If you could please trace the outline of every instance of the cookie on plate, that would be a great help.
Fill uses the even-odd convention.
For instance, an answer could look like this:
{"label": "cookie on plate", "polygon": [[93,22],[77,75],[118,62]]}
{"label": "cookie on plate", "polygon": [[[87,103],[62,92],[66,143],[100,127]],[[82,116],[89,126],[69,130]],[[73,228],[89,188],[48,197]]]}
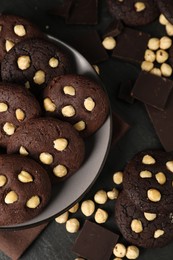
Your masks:
{"label": "cookie on plate", "polygon": [[13,15],[1,14],[0,17],[0,63],[7,52],[17,43],[27,38],[38,37],[42,38],[46,36],[36,27],[36,26],[26,19],[25,18]]}
{"label": "cookie on plate", "polygon": [[0,83],[0,146],[5,147],[6,147],[9,137],[14,134],[14,133],[19,126],[23,123],[32,118],[39,117],[41,114],[41,109],[39,104],[35,97],[25,88],[22,86],[16,84],[8,83]]}
{"label": "cookie on plate", "polygon": [[44,166],[47,170],[53,183],[64,180],[78,170],[84,160],[85,148],[84,142],[72,125],[67,122],[64,122],[57,119],[51,118],[39,118],[35,119],[32,119],[19,127],[14,134],[9,140],[7,149],[7,153],[19,153],[27,156],[28,155],[33,158]]}
{"label": "cookie on plate", "polygon": [[87,137],[91,135],[97,131],[102,125],[106,119],[109,112],[109,102],[106,94],[101,85],[95,81],[85,76],[74,74],[67,74],[69,75],[64,75],[54,78],[44,90],[44,95],[43,93],[44,101],[44,107],[46,111],[47,115],[55,116],[62,120],[70,122],[74,126],[76,130],[78,130],[82,137]]}
{"label": "cookie on plate", "polygon": [[116,201],[115,212],[115,219],[118,226],[124,238],[129,242],[135,245],[147,248],[162,247],[169,243],[173,238],[173,213],[161,214],[154,211],[151,213],[139,210],[139,209],[128,197],[125,191],[121,192]]}
{"label": "cookie on plate", "polygon": [[3,226],[16,224],[24,222],[36,216],[41,212],[48,202],[50,198],[51,194],[51,183],[48,175],[46,171],[42,168],[40,164],[31,159],[18,155],[0,155],[0,166],[1,170],[0,179],[0,225]]}
{"label": "cookie on plate", "polygon": [[136,0],[107,0],[108,6],[108,8],[113,17],[118,18],[116,19],[121,20],[127,25],[132,26],[136,26],[145,25],[152,22],[153,21],[158,17],[159,13],[155,0],[144,0],[140,1]]}
{"label": "cookie on plate", "polygon": [[125,168],[123,178],[123,186],[130,199],[142,210],[148,212],[160,212],[164,213],[173,211],[173,153],[169,153],[159,150],[149,150],[140,152],[134,156]]}
{"label": "cookie on plate", "polygon": [[72,70],[73,67],[70,54],[63,47],[45,39],[39,39],[33,38],[22,41],[14,46],[5,56],[1,64],[1,72],[2,80],[6,82],[10,82],[26,84],[27,88],[31,87],[31,91],[36,94],[40,94],[42,88],[46,86],[50,79],[58,75],[65,74]]}

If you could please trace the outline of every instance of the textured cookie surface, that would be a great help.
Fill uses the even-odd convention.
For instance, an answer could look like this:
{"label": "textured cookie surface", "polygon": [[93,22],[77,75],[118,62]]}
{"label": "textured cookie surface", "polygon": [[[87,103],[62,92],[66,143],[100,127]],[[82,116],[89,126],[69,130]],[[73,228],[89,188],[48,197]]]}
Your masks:
{"label": "textured cookie surface", "polygon": [[17,43],[27,38],[38,37],[43,38],[41,37],[45,37],[43,33],[34,25],[29,21],[24,18],[12,15],[8,15],[2,14],[0,16],[0,62],[1,62],[5,54]]}
{"label": "textured cookie surface", "polygon": [[10,83],[0,83],[0,146],[6,147],[9,138],[16,130],[21,124],[32,118],[38,117],[41,113],[41,109],[39,104],[35,97],[25,88],[22,86]]}
{"label": "textured cookie surface", "polygon": [[44,107],[48,115],[51,115],[57,117],[74,125],[74,126],[79,132],[83,138],[89,136],[98,130],[104,122],[108,114],[109,110],[109,104],[108,99],[106,94],[100,85],[88,77],[74,74],[70,74],[68,75],[64,75],[54,78],[50,83],[44,90]]}
{"label": "textured cookie surface", "polygon": [[173,211],[173,154],[162,151],[156,150],[151,151],[143,151],[135,155],[133,159],[128,163],[124,171],[123,186],[129,197],[140,209],[149,212],[169,212]]}
{"label": "textured cookie surface", "polygon": [[151,22],[155,19],[156,19],[159,14],[159,12],[155,2],[155,0],[144,0],[140,1],[134,0],[107,0],[110,13],[116,18],[121,20],[127,25],[136,26],[141,25],[145,25]]}
{"label": "textured cookie surface", "polygon": [[33,158],[39,162],[49,171],[52,181],[55,182],[63,180],[79,169],[84,159],[85,148],[83,139],[79,135],[77,131],[73,127],[73,126],[66,122],[51,118],[39,118],[37,119],[33,119],[29,121],[16,130],[15,134],[9,140],[7,149],[7,153],[19,153],[27,156],[28,155]]}
{"label": "textured cookie surface", "polygon": [[28,158],[18,155],[0,155],[0,166],[1,170],[0,179],[0,225],[11,225],[24,222],[36,216],[41,212],[48,202],[51,194],[51,185],[49,177],[46,171],[36,162]]}
{"label": "textured cookie surface", "polygon": [[64,74],[68,72],[72,69],[71,60],[66,50],[59,46],[47,40],[32,38],[23,41],[15,45],[5,56],[2,62],[1,67],[1,74],[3,81],[8,82],[22,83],[27,85],[35,93],[40,93],[40,91],[48,82],[52,78],[56,75]]}
{"label": "textured cookie surface", "polygon": [[128,197],[126,193],[123,190],[116,201],[115,214],[116,222],[124,238],[129,242],[138,246],[145,247],[145,248],[162,247],[169,243],[173,238],[173,213],[161,214],[157,213],[154,211],[151,213],[140,211],[135,205]]}

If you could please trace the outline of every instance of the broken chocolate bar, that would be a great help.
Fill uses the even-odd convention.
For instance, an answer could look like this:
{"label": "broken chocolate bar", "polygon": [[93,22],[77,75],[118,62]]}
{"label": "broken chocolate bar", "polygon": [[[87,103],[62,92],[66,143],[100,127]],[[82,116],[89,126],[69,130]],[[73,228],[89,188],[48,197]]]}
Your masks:
{"label": "broken chocolate bar", "polygon": [[105,30],[103,36],[103,38],[108,37],[115,37],[119,35],[122,31],[124,27],[121,21],[116,19],[114,19],[108,26]]}

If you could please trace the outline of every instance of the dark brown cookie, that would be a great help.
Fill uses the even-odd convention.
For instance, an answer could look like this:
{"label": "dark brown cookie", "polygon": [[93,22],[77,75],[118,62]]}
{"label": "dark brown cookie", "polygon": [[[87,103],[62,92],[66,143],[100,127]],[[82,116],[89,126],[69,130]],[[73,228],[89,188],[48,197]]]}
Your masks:
{"label": "dark brown cookie", "polygon": [[104,122],[108,114],[109,110],[109,102],[106,94],[100,85],[96,82],[85,76],[73,74],[68,75],[64,75],[54,78],[50,83],[44,90],[44,107],[48,115],[54,116],[66,121],[70,122],[80,133],[83,137],[87,137],[91,135],[99,129]]}
{"label": "dark brown cookie", "polygon": [[25,39],[35,37],[39,37],[41,38],[46,36],[44,34],[38,28],[25,18],[12,15],[1,14],[0,17],[0,62],[1,62],[5,54],[17,43]]}
{"label": "dark brown cookie", "polygon": [[0,146],[5,147],[6,147],[9,138],[16,130],[21,124],[32,118],[33,118],[37,117],[41,115],[41,109],[39,104],[35,97],[25,88],[22,86],[10,83],[0,83]]}
{"label": "dark brown cookie", "polygon": [[116,199],[115,216],[116,222],[124,238],[129,242],[135,245],[147,248],[162,247],[168,244],[173,238],[173,213],[161,214],[154,211],[151,213],[140,211],[135,205],[128,197],[124,190],[119,196],[117,200]]}
{"label": "dark brown cookie", "polygon": [[67,73],[73,69],[71,58],[65,49],[59,45],[55,44],[50,41],[44,39],[40,39],[32,38],[23,41],[15,45],[5,56],[2,62],[1,67],[1,74],[3,81],[8,82],[12,82],[26,84],[30,86],[32,91],[37,94],[40,93],[41,89],[46,86],[50,79],[55,76]]}
{"label": "dark brown cookie", "polygon": [[124,189],[127,193],[130,199],[142,210],[148,212],[164,212],[171,212],[173,209],[173,154],[162,151],[156,150],[151,151],[143,151],[135,155],[131,161],[127,165],[124,170],[123,185]]}
{"label": "dark brown cookie", "polygon": [[155,0],[144,0],[140,1],[134,0],[107,0],[108,6],[108,8],[113,17],[114,17],[121,20],[127,25],[134,26],[145,25],[153,21],[158,17],[159,13]]}
{"label": "dark brown cookie", "polygon": [[83,139],[79,135],[77,131],[68,122],[64,122],[53,118],[40,118],[36,119],[33,119],[24,124],[16,130],[15,134],[9,140],[7,149],[7,153],[19,153],[24,155],[28,155],[33,158],[39,162],[49,171],[52,181],[55,182],[61,181],[65,179],[78,170],[82,163],[84,159],[85,147]]}
{"label": "dark brown cookie", "polygon": [[167,19],[172,25],[173,23],[173,1],[171,0],[156,0],[158,7],[160,11]]}
{"label": "dark brown cookie", "polygon": [[24,157],[19,155],[0,155],[0,166],[1,170],[0,179],[0,226],[11,225],[23,222],[33,218],[41,212],[48,202],[51,195],[51,185],[49,177],[47,173],[38,163],[33,160]]}

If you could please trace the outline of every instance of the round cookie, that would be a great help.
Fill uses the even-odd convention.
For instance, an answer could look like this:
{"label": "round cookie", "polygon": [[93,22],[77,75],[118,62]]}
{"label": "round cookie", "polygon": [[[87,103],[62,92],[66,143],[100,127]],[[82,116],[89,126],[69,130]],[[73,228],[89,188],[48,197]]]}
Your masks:
{"label": "round cookie", "polygon": [[173,1],[171,0],[156,0],[158,7],[160,11],[166,18],[172,25],[173,23]]}
{"label": "round cookie", "polygon": [[25,124],[21,125],[10,139],[8,143],[7,153],[19,153],[24,155],[28,155],[33,158],[44,166],[49,173],[53,183],[64,180],[78,170],[84,160],[85,148],[84,142],[72,125],[67,122],[64,122],[57,119],[51,118],[40,118],[36,119],[32,119]]}
{"label": "round cookie", "polygon": [[22,17],[20,17],[13,15],[1,14],[0,17],[0,62],[1,62],[6,53],[17,43],[25,39],[33,37],[40,37],[40,38],[45,37],[45,36],[36,26],[26,19]]}
{"label": "round cookie", "polygon": [[51,194],[51,183],[48,175],[46,171],[42,168],[40,164],[31,159],[18,155],[0,155],[0,169],[1,167],[0,182],[0,226],[18,224],[26,221],[36,216],[41,212],[48,202],[50,198]]}
{"label": "round cookie", "polygon": [[41,109],[39,104],[35,97],[25,88],[16,84],[8,83],[0,83],[0,146],[5,147],[6,147],[9,137],[14,134],[14,133],[19,126],[28,120],[32,118],[39,117],[41,114]]}
{"label": "round cookie", "polygon": [[47,115],[55,116],[65,121],[69,122],[78,130],[82,137],[87,137],[91,135],[99,129],[105,121],[109,111],[109,102],[106,94],[102,88],[98,83],[91,79],[85,76],[73,74],[59,76],[54,78],[44,90],[43,96],[44,98],[44,107],[46,111]]}
{"label": "round cookie", "polygon": [[149,212],[171,212],[173,209],[173,154],[158,150],[154,150],[150,151],[143,151],[135,155],[127,165],[125,168],[123,178],[123,186],[130,199],[142,210]]}
{"label": "round cookie", "polygon": [[125,191],[121,192],[116,201],[115,212],[115,219],[118,226],[124,238],[129,242],[137,246],[140,246],[145,248],[149,248],[162,247],[168,244],[173,238],[173,213],[162,214],[156,213],[153,210],[152,214],[147,212],[140,211],[135,205],[128,197]]}
{"label": "round cookie", "polygon": [[158,17],[159,13],[155,0],[144,0],[140,1],[134,0],[107,0],[108,6],[108,8],[113,17],[118,18],[116,19],[121,20],[127,25],[132,26],[136,26],[145,25],[152,22],[153,21]]}
{"label": "round cookie", "polygon": [[39,39],[33,38],[22,41],[14,46],[5,56],[1,64],[1,72],[2,80],[6,82],[10,82],[26,84],[35,94],[40,94],[42,88],[46,86],[50,79],[58,75],[65,74],[72,70],[73,68],[70,55],[63,47],[45,39]]}

